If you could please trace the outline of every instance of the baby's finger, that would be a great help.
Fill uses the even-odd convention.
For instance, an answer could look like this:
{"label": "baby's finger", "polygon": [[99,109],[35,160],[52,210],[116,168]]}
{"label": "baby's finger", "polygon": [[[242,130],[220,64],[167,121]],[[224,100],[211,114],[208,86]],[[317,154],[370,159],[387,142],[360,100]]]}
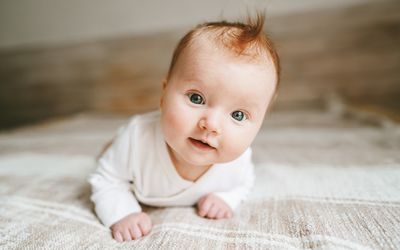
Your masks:
{"label": "baby's finger", "polygon": [[140,221],[138,225],[141,231],[143,236],[148,234],[150,231],[152,227],[151,222],[150,220],[144,220]]}
{"label": "baby's finger", "polygon": [[207,214],[207,217],[212,219],[216,218],[216,216],[220,208],[214,204],[213,203]]}
{"label": "baby's finger", "polygon": [[206,200],[199,206],[199,215],[203,217],[208,214],[210,208],[212,204],[208,199],[204,199]]}
{"label": "baby's finger", "polygon": [[142,233],[138,225],[136,224],[133,225],[129,228],[130,234],[134,240],[139,239],[142,235]]}
{"label": "baby's finger", "polygon": [[132,240],[132,238],[129,232],[129,229],[126,229],[121,232],[122,234],[122,236],[124,241],[128,241]]}
{"label": "baby's finger", "polygon": [[123,242],[123,238],[120,232],[118,231],[113,231],[112,234],[113,234],[113,238],[117,241],[119,242]]}
{"label": "baby's finger", "polygon": [[230,211],[226,211],[224,215],[225,216],[223,217],[228,219],[232,217],[232,212]]}
{"label": "baby's finger", "polygon": [[205,200],[206,196],[201,197],[198,201],[197,204],[198,207],[202,206],[202,205]]}
{"label": "baby's finger", "polygon": [[215,217],[217,219],[221,219],[226,217],[224,216],[226,211],[222,209],[220,209],[217,213]]}

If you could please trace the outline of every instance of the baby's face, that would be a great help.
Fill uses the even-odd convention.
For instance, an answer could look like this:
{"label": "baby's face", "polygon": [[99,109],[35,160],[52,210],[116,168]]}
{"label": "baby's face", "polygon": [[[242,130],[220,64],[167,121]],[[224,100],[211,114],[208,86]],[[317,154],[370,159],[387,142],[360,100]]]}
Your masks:
{"label": "baby's face", "polygon": [[161,120],[163,132],[172,157],[190,165],[201,166],[209,166],[216,163],[222,163],[232,161],[241,155],[251,144],[262,124],[266,110],[274,93],[276,82],[275,70],[272,62],[257,63],[243,58],[239,58],[222,48],[218,48],[207,40],[202,41],[192,48],[187,48],[181,55],[170,78],[169,82],[165,82],[161,104]]}

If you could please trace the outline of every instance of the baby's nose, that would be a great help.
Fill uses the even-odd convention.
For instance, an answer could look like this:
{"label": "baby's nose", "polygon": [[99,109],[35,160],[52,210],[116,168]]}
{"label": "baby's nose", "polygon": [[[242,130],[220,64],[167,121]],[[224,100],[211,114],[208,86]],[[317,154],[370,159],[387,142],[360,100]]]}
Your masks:
{"label": "baby's nose", "polygon": [[220,134],[220,123],[217,114],[210,114],[206,116],[202,117],[199,122],[199,127],[203,130],[205,130],[210,133],[216,134]]}

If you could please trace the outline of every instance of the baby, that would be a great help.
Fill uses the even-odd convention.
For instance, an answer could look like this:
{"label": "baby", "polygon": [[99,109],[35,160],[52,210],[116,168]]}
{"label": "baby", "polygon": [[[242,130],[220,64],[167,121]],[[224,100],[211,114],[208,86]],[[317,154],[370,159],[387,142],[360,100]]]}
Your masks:
{"label": "baby", "polygon": [[186,34],[180,41],[174,52],[168,75],[162,84],[163,88],[159,111],[134,116],[126,126],[120,130],[112,145],[99,160],[97,171],[88,178],[93,192],[91,199],[95,204],[95,211],[105,226],[110,227],[114,238],[118,241],[137,239],[149,233],[152,227],[151,218],[142,211],[138,202],[152,206],[196,206],[198,215],[210,219],[222,219],[231,218],[235,209],[247,196],[254,182],[254,177],[250,146],[261,126],[268,108],[276,95],[279,79],[279,58],[269,39],[263,32],[264,17],[259,14],[255,20],[249,20],[246,24],[222,22],[206,23],[198,26]]}

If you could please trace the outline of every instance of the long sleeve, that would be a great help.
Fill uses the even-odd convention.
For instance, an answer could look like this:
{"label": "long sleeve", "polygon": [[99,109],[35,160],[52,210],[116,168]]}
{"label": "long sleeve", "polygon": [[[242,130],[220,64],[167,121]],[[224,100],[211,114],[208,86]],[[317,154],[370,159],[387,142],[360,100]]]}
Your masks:
{"label": "long sleeve", "polygon": [[134,145],[133,140],[135,131],[132,124],[124,129],[120,129],[118,134],[113,143],[103,156],[99,159],[97,171],[89,176],[88,180],[92,187],[92,194],[91,199],[95,205],[95,210],[97,215],[105,226],[109,227],[122,218],[131,213],[140,212],[141,208],[130,189],[131,182],[133,179],[133,172],[130,168],[131,155]]}
{"label": "long sleeve", "polygon": [[236,187],[228,191],[213,193],[218,196],[222,199],[230,206],[233,211],[238,207],[241,202],[245,200],[254,184],[255,177],[254,174],[254,166],[251,160],[251,149],[246,154],[242,162],[244,169],[242,182]]}

